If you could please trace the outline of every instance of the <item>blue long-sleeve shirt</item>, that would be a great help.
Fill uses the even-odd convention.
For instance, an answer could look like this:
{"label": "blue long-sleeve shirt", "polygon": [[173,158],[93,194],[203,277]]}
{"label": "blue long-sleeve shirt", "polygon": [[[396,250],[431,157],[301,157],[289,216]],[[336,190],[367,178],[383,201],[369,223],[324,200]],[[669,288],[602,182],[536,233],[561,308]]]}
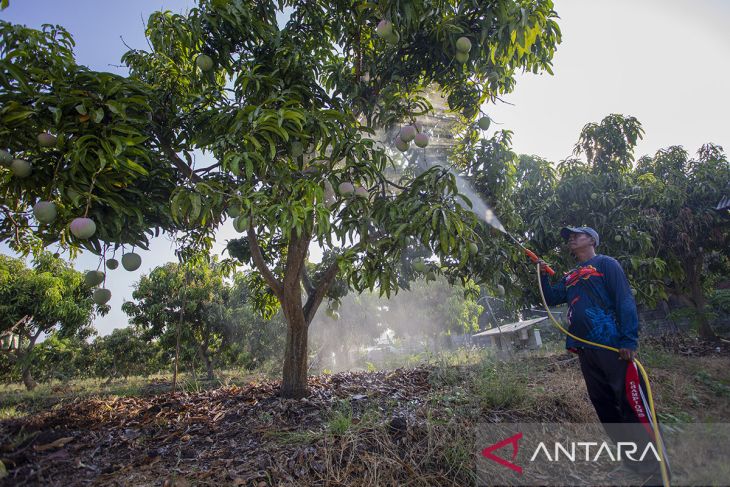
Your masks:
{"label": "blue long-sleeve shirt", "polygon": [[[550,284],[548,276],[542,274],[542,283],[546,301],[550,306],[568,302],[569,308],[568,313],[569,331],[576,336],[595,342],[618,348],[637,349],[639,325],[637,309],[626,275],[618,262],[613,258],[599,254],[580,264],[568,273],[555,285]],[[597,348],[567,337],[566,348]]]}

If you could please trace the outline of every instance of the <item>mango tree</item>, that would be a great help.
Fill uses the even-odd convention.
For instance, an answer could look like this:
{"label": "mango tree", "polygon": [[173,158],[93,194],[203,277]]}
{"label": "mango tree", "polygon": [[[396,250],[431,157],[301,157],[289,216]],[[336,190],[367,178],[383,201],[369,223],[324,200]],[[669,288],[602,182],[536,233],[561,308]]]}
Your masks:
{"label": "mango tree", "polygon": [[[470,275],[469,243],[477,244],[473,217],[457,203],[458,190],[452,174],[440,166],[394,182],[386,170],[392,161],[390,146],[376,141],[375,130],[393,131],[405,122],[418,148],[428,145],[428,134],[418,132],[417,118],[432,110],[423,93],[436,87],[447,97],[449,108],[460,115],[466,127],[472,127],[482,104],[512,90],[516,70],[547,71],[560,36],[552,1],[518,2],[513,0],[449,3],[431,1],[364,3],[343,0],[256,2],[205,0],[183,16],[161,11],[150,16],[146,31],[151,49],[130,51],[122,58],[131,71],[128,77],[95,72],[74,64],[71,36],[58,27],[39,32],[2,23],[0,47],[0,144],[16,162],[2,176],[4,222],[0,226],[0,237],[20,250],[54,242],[104,253],[107,246],[146,246],[150,235],[169,231],[180,239],[180,257],[210,248],[216,230],[228,214],[246,235],[247,258],[268,288],[267,304],[280,305],[288,325],[282,391],[289,398],[307,394],[307,328],[337,275],[355,291],[376,287],[387,296],[398,287],[400,249],[416,241],[444,260],[444,271],[453,279]],[[336,258],[310,276],[305,272],[304,263],[311,242],[333,251]],[[57,215],[37,225],[29,210],[41,200],[55,204]],[[69,227],[73,218],[90,218],[97,229],[91,234],[87,220],[82,229]],[[290,14],[281,27],[276,15]]]}
{"label": "mango tree", "polygon": [[58,338],[77,336],[84,339],[92,333],[91,321],[96,311],[100,313],[108,312],[108,306],[95,306],[90,288],[85,284],[83,274],[74,270],[69,264],[60,259],[56,259],[49,253],[41,253],[37,257],[32,268],[28,268],[22,260],[0,255],[0,333],[12,333],[20,337],[20,348],[7,352],[16,366],[20,368],[22,380],[29,391],[37,385],[31,374],[32,355],[37,341],[42,334],[49,334],[55,331]]}
{"label": "mango tree", "polygon": [[530,239],[530,245],[556,263],[559,268],[570,268],[574,263],[569,255],[560,251],[559,227],[566,225],[588,225],[596,228],[601,236],[599,251],[617,258],[623,265],[636,292],[638,302],[653,306],[668,296],[668,292],[688,295],[696,309],[700,335],[705,338],[715,337],[706,316],[702,289],[712,278],[705,268],[708,256],[727,259],[728,223],[714,208],[728,186],[730,177],[727,158],[720,147],[710,144],[703,146],[693,160],[682,147],[672,147],[658,151],[653,157],[645,156],[634,164],[634,147],[644,131],[636,118],[614,114],[584,127],[575,148],[575,157],[564,160],[554,169],[552,163],[532,156],[521,156],[513,199],[521,221],[520,232]]}
{"label": "mango tree", "polygon": [[712,144],[705,144],[692,159],[684,148],[675,146],[658,151],[653,157],[642,157],[638,162],[637,172],[643,184],[642,192],[647,196],[648,215],[654,223],[656,229],[653,235],[658,256],[666,262],[668,282],[673,292],[680,295],[688,295],[695,308],[699,335],[703,338],[713,340],[717,338],[708,321],[703,288],[711,281],[712,273],[707,271],[708,257],[713,256],[727,260],[730,256],[730,225],[727,218],[715,209],[717,202],[725,195],[730,184],[730,165],[722,148]]}
{"label": "mango tree", "polygon": [[147,340],[142,337],[142,333],[134,327],[115,328],[109,335],[96,338],[90,346],[93,359],[92,371],[96,377],[106,378],[109,383],[115,378],[122,377],[126,380],[129,376],[138,375],[147,375],[160,370],[161,364],[156,360],[159,350],[158,342],[154,340]]}
{"label": "mango tree", "polygon": [[596,123],[588,123],[581,132],[572,157],[562,161],[556,165],[535,157],[521,156],[518,170],[520,182],[514,200],[518,203],[522,231],[530,237],[532,246],[565,271],[576,265],[573,257],[563,250],[559,233],[560,227],[587,225],[596,229],[602,238],[598,252],[612,256],[621,262],[636,292],[638,301],[653,307],[666,296],[663,280],[665,276],[665,261],[657,255],[653,234],[655,227],[649,215],[647,204],[648,193],[642,189],[641,183],[634,170],[634,147],[643,134],[641,125],[636,118],[613,114]]}
{"label": "mango tree", "polygon": [[216,263],[209,264],[204,261],[196,265],[189,265],[170,263],[156,268],[138,282],[132,295],[136,301],[126,301],[121,308],[129,315],[131,323],[143,332],[141,336],[146,340],[158,339],[168,349],[174,348],[179,336],[181,345],[194,351],[205,366],[208,380],[214,379],[214,357],[219,354],[227,343],[225,339],[230,313],[228,302],[230,291],[229,287],[224,281],[223,267]]}

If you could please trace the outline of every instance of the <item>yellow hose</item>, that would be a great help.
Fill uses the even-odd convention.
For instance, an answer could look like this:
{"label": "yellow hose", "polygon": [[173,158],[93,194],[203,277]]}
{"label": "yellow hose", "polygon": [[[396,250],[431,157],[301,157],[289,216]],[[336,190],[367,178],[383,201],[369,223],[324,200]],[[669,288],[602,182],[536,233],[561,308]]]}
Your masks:
{"label": "yellow hose", "polygon": [[[643,366],[638,359],[634,360],[643,378],[646,385],[647,393],[651,414],[652,426],[655,438],[655,445],[659,456],[662,481],[664,487],[670,487],[669,479],[664,458],[664,451],[658,425],[658,419],[655,410],[653,397],[648,376]],[[598,343],[593,342],[583,339],[572,334],[567,330],[555,319],[546,302],[542,286],[541,277],[540,265],[538,262],[537,267],[537,279],[543,305],[554,325],[564,333],[574,339],[587,344],[616,352],[620,352],[617,348]]]}

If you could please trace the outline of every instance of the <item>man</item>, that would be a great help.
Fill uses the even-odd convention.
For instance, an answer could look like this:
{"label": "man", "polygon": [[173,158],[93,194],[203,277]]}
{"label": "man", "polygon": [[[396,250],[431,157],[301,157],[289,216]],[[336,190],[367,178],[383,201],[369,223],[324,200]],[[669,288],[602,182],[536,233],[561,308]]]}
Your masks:
{"label": "man", "polygon": [[[585,343],[568,336],[566,340],[566,348],[577,354],[590,399],[607,433],[616,443],[629,441],[637,443],[641,452],[653,436],[644,384],[633,361],[638,347],[638,314],[632,292],[622,267],[614,258],[595,253],[600,241],[598,233],[590,227],[565,227],[560,231],[571,253],[578,263],[577,267],[568,273],[555,285],[550,284],[548,276],[543,272],[541,277],[544,295],[549,306],[568,302],[568,332],[587,341],[617,348],[618,352]],[[652,474],[658,472],[658,463],[650,453],[643,462],[627,461],[627,465],[634,471]],[[544,272],[545,263],[540,261]]]}

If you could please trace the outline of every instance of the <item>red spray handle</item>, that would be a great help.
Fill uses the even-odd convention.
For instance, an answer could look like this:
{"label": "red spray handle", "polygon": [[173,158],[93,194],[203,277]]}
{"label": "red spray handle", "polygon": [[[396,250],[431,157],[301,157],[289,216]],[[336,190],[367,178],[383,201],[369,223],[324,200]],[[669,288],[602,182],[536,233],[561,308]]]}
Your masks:
{"label": "red spray handle", "polygon": [[[540,259],[535,253],[530,250],[526,249],[524,249],[525,252],[528,256],[533,262],[537,263]],[[555,272],[550,266],[546,265],[544,270],[551,276],[552,276],[556,273]]]}

